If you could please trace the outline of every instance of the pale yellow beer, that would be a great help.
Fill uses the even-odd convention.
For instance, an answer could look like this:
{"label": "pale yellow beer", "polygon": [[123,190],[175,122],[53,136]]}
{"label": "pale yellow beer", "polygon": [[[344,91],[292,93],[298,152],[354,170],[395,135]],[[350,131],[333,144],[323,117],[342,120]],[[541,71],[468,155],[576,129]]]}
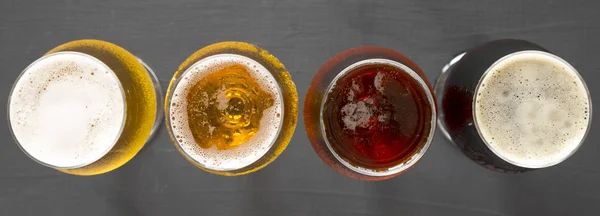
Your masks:
{"label": "pale yellow beer", "polygon": [[203,170],[222,175],[238,175],[250,173],[263,167],[274,160],[285,148],[289,142],[295,128],[297,115],[297,92],[289,74],[278,60],[267,52],[253,45],[240,42],[224,42],[208,46],[196,52],[181,65],[170,83],[165,104],[167,127],[175,145],[188,160]]}
{"label": "pale yellow beer", "polygon": [[123,165],[135,156],[143,147],[162,118],[162,111],[156,108],[161,97],[160,88],[154,74],[136,57],[124,49],[114,44],[98,40],[79,40],[63,44],[53,49],[27,67],[16,81],[9,97],[9,125],[17,143],[25,153],[38,163],[73,175],[94,175],[109,172]]}

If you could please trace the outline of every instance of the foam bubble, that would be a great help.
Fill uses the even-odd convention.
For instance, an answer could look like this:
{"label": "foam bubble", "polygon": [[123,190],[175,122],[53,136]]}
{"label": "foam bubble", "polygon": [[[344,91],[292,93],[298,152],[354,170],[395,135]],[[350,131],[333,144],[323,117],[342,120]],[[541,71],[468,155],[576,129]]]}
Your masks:
{"label": "foam bubble", "polygon": [[93,57],[86,54],[73,52],[60,52],[43,57],[30,65],[23,73],[15,85],[10,98],[9,118],[13,134],[25,152],[35,159],[50,166],[62,168],[72,168],[84,166],[98,160],[108,152],[114,145],[121,132],[125,113],[125,103],[120,82],[114,73],[104,63]]}
{"label": "foam bubble", "polygon": [[[208,169],[224,171],[240,169],[245,167],[255,162],[265,155],[270,149],[278,135],[282,126],[283,102],[282,95],[275,79],[271,73],[262,65],[254,60],[244,56],[233,54],[218,54],[203,59],[197,62],[184,72],[175,88],[172,96],[170,109],[171,115],[171,128],[176,139],[182,149],[188,156]],[[263,90],[275,97],[274,105],[265,110],[260,121],[260,127],[257,133],[247,142],[233,149],[220,150],[213,146],[210,148],[201,148],[195,141],[189,127],[187,111],[187,96],[191,87],[209,74],[235,64],[243,66],[260,85]]]}
{"label": "foam bubble", "polygon": [[584,138],[590,120],[589,112],[590,107],[588,94],[585,85],[574,68],[556,56],[540,52],[523,52],[506,58],[492,67],[482,80],[478,89],[475,104],[475,117],[480,134],[496,154],[505,159],[518,165],[532,168],[549,166],[562,161],[571,155],[578,147]]}

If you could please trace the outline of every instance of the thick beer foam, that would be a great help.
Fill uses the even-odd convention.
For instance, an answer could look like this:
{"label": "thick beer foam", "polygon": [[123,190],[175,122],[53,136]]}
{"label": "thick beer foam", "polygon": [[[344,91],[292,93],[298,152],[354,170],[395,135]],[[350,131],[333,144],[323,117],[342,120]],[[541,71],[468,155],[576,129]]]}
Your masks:
{"label": "thick beer foam", "polygon": [[47,165],[59,168],[76,168],[95,162],[106,154],[114,145],[121,133],[125,112],[125,100],[120,82],[112,70],[102,62],[95,58],[86,54],[73,52],[59,52],[41,58],[27,67],[15,84],[10,99],[9,117],[13,134],[24,151],[35,159]]}
{"label": "thick beer foam", "polygon": [[[209,169],[223,171],[235,170],[248,166],[261,158],[269,151],[278,135],[282,126],[283,114],[283,110],[282,95],[279,89],[277,82],[271,73],[262,65],[254,60],[247,57],[235,54],[218,54],[203,59],[197,62],[184,72],[174,90],[172,97],[169,111],[171,116],[171,128],[176,139],[184,152],[194,160]],[[201,147],[196,143],[189,127],[187,111],[187,103],[186,98],[189,92],[189,88],[193,86],[203,78],[212,73],[235,64],[242,65],[261,86],[262,89],[270,94],[274,96],[274,105],[265,110],[260,121],[260,127],[257,133],[247,142],[233,149],[219,150],[214,146],[205,149]],[[177,107],[172,105],[177,103]]]}
{"label": "thick beer foam", "polygon": [[585,85],[574,68],[559,57],[546,53],[534,51],[525,51],[505,58],[492,66],[480,82],[475,99],[475,108],[474,113],[480,134],[494,152],[507,161],[520,166],[531,168],[540,168],[556,164],[568,158],[578,147],[584,138],[590,121],[590,100]]}

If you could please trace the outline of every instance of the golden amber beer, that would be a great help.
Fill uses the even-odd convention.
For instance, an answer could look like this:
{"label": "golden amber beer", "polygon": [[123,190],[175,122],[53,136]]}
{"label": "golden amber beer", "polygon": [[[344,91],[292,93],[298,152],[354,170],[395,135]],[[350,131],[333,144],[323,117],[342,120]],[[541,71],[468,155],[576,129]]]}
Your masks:
{"label": "golden amber beer", "polygon": [[167,127],[173,141],[180,152],[192,163],[202,169],[212,173],[231,176],[250,173],[262,168],[275,159],[286,147],[290,140],[296,125],[297,115],[297,95],[294,83],[282,63],[266,51],[253,45],[241,42],[221,42],[200,49],[183,62],[175,74],[169,86],[165,106]]}
{"label": "golden amber beer", "polygon": [[53,49],[27,67],[21,74],[14,85],[9,98],[9,126],[18,145],[30,158],[43,165],[74,175],[94,175],[109,172],[123,165],[135,156],[149,139],[162,119],[162,110],[157,107],[162,98],[159,85],[155,75],[146,64],[124,49],[114,44],[98,40],[79,40],[63,44]]}

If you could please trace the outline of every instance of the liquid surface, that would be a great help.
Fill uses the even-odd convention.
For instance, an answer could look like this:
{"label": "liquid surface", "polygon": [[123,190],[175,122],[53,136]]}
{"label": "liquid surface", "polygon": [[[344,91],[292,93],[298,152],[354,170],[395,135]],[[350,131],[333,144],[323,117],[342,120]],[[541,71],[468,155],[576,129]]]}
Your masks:
{"label": "liquid surface", "polygon": [[480,83],[475,100],[475,115],[478,128],[482,137],[496,154],[508,161],[524,167],[536,168],[555,164],[565,159],[575,151],[584,138],[589,122],[590,105],[586,87],[575,70],[569,65],[557,57],[538,52],[530,52],[513,55],[492,66]]}
{"label": "liquid surface", "polygon": [[373,170],[384,170],[397,165],[411,158],[416,152],[422,148],[428,137],[431,127],[432,111],[426,95],[419,83],[411,77],[402,69],[382,64],[374,64],[356,68],[339,78],[329,92],[324,105],[324,124],[327,138],[331,146],[337,154],[352,165]]}
{"label": "liquid surface", "polygon": [[202,59],[189,68],[182,76],[173,93],[170,106],[171,118],[171,126],[176,140],[185,152],[193,159],[205,167],[214,170],[233,170],[245,167],[260,159],[270,148],[278,134],[282,124],[283,107],[281,94],[274,78],[267,69],[254,60],[240,55],[228,54],[219,54]]}
{"label": "liquid surface", "polygon": [[125,110],[125,102],[120,83],[116,76],[105,64],[91,56],[80,53],[64,52],[44,57],[28,67],[16,83],[10,99],[10,123],[14,135],[23,149],[32,157],[41,162],[54,167],[65,168],[80,167],[94,162],[106,154],[114,145],[121,133]]}
{"label": "liquid surface", "polygon": [[273,96],[263,90],[246,69],[246,67],[238,64],[234,64],[210,74],[203,78],[190,89],[187,98],[188,123],[193,136],[197,144],[204,148],[209,148],[214,145],[219,149],[233,149],[251,139],[259,129],[264,110],[273,106],[274,102]]}

